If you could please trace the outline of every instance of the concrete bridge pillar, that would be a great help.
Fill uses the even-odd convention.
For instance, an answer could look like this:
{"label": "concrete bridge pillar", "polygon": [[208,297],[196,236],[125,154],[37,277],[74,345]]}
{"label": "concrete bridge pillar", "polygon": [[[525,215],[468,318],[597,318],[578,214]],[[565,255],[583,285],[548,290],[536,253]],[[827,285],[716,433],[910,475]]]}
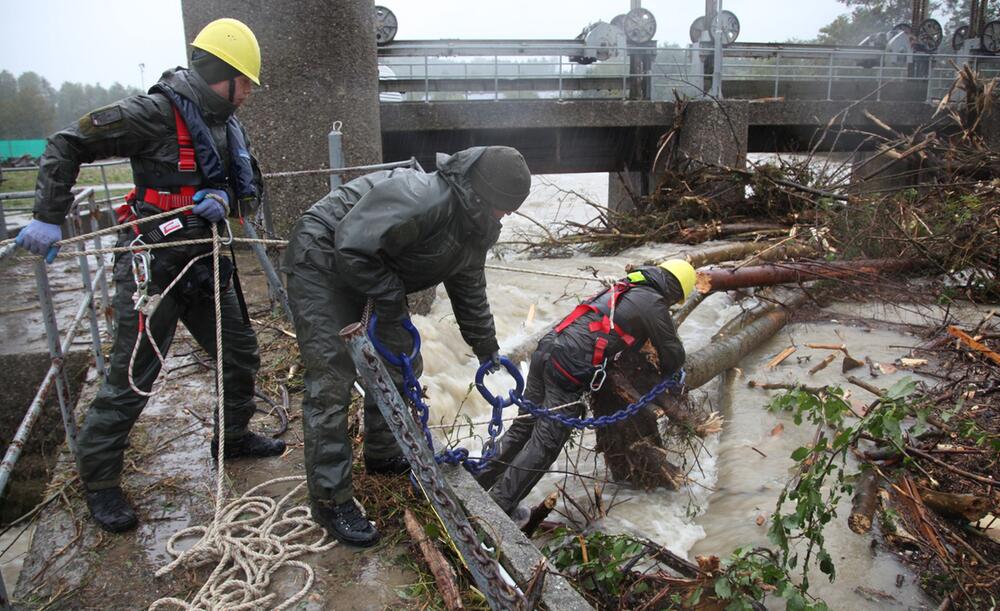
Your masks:
{"label": "concrete bridge pillar", "polygon": [[[740,169],[746,169],[749,121],[749,103],[745,101],[725,101],[699,100],[687,103],[681,131],[677,136],[677,153],[674,160],[687,160]],[[659,172],[653,173],[651,166],[656,154],[656,150],[636,152],[636,158],[646,160],[644,164],[635,164],[621,173],[612,173],[609,178],[608,207],[613,210],[624,212],[634,209],[634,199],[649,195],[654,192],[659,182]],[[730,191],[718,194],[728,201],[742,201],[744,193],[734,193]]]}
{"label": "concrete bridge pillar", "polygon": [[[255,32],[262,52],[261,86],[238,113],[248,131],[252,148],[264,172],[328,168],[327,135],[334,121],[342,121],[344,157],[348,166],[382,162],[377,65],[373,0],[297,0],[293,2],[248,2],[244,0],[181,0],[186,39],[189,43],[203,26],[217,18],[230,17],[242,20]],[[266,195],[278,233],[285,237],[300,214],[330,189],[327,176],[270,179],[266,185]]]}

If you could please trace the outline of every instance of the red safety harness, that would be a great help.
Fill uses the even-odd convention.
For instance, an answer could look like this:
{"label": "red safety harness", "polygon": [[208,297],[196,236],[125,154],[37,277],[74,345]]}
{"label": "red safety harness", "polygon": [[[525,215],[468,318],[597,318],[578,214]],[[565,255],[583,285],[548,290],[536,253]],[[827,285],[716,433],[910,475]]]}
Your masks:
{"label": "red safety harness", "polygon": [[[580,304],[553,329],[558,335],[581,317],[591,312],[601,314],[601,319],[589,322],[588,331],[597,335],[592,356],[591,363],[600,372],[604,371],[609,357],[606,353],[609,342],[606,336],[615,332],[629,348],[635,343],[636,338],[614,323],[614,312],[621,297],[636,285],[627,281],[619,281],[609,289],[599,293],[587,301]],[[573,375],[554,358],[549,359],[557,371],[575,384],[581,385],[585,383]],[[611,293],[606,301],[601,299],[607,293]],[[595,380],[590,381],[592,389],[597,376],[595,371]]]}
{"label": "red safety harness", "polygon": [[[126,195],[126,203],[116,209],[119,224],[137,219],[132,206],[139,201],[149,204],[165,212],[192,205],[194,194],[198,191],[198,186],[182,186],[175,192],[158,191],[152,188],[137,187]],[[177,109],[173,108],[179,149],[178,172],[197,172],[196,154],[188,127]],[[182,214],[190,215],[192,211],[188,210]],[[133,226],[137,234],[139,227]]]}

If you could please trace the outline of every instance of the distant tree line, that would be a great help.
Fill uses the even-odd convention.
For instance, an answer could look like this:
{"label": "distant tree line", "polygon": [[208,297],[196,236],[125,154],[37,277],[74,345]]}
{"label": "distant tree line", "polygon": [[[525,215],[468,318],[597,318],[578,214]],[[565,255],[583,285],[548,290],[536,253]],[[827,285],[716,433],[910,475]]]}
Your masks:
{"label": "distant tree line", "polygon": [[16,77],[6,69],[0,72],[0,139],[36,139],[46,137],[56,130],[75,122],[82,116],[92,110],[140,92],[137,88],[123,86],[117,82],[106,88],[101,85],[65,82],[57,90],[44,78],[33,72],[25,72]]}

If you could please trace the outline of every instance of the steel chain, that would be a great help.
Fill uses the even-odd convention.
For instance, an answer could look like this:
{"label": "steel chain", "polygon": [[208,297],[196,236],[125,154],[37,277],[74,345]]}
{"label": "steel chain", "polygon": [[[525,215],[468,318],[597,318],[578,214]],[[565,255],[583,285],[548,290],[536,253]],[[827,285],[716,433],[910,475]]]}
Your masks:
{"label": "steel chain", "polygon": [[507,603],[505,608],[524,609],[524,597],[506,582],[500,574],[496,560],[489,556],[481,546],[481,541],[468,522],[463,510],[455,504],[445,488],[445,484],[437,478],[436,465],[429,465],[424,461],[419,443],[404,427],[404,413],[393,403],[389,408],[393,423],[401,433],[402,440],[416,463],[412,471],[419,480],[425,491],[429,491],[437,505],[453,524],[457,524],[457,532],[452,534],[458,537],[470,552],[480,572],[486,579],[492,598]]}

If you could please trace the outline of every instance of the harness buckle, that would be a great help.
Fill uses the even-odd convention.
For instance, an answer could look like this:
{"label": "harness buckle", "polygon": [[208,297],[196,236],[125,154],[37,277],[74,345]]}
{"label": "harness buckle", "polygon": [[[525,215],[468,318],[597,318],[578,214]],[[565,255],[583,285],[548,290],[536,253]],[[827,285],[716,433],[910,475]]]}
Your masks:
{"label": "harness buckle", "polygon": [[607,359],[604,359],[600,366],[596,369],[591,379],[589,387],[592,392],[596,392],[600,390],[605,382],[607,377],[606,369],[607,363]]}

